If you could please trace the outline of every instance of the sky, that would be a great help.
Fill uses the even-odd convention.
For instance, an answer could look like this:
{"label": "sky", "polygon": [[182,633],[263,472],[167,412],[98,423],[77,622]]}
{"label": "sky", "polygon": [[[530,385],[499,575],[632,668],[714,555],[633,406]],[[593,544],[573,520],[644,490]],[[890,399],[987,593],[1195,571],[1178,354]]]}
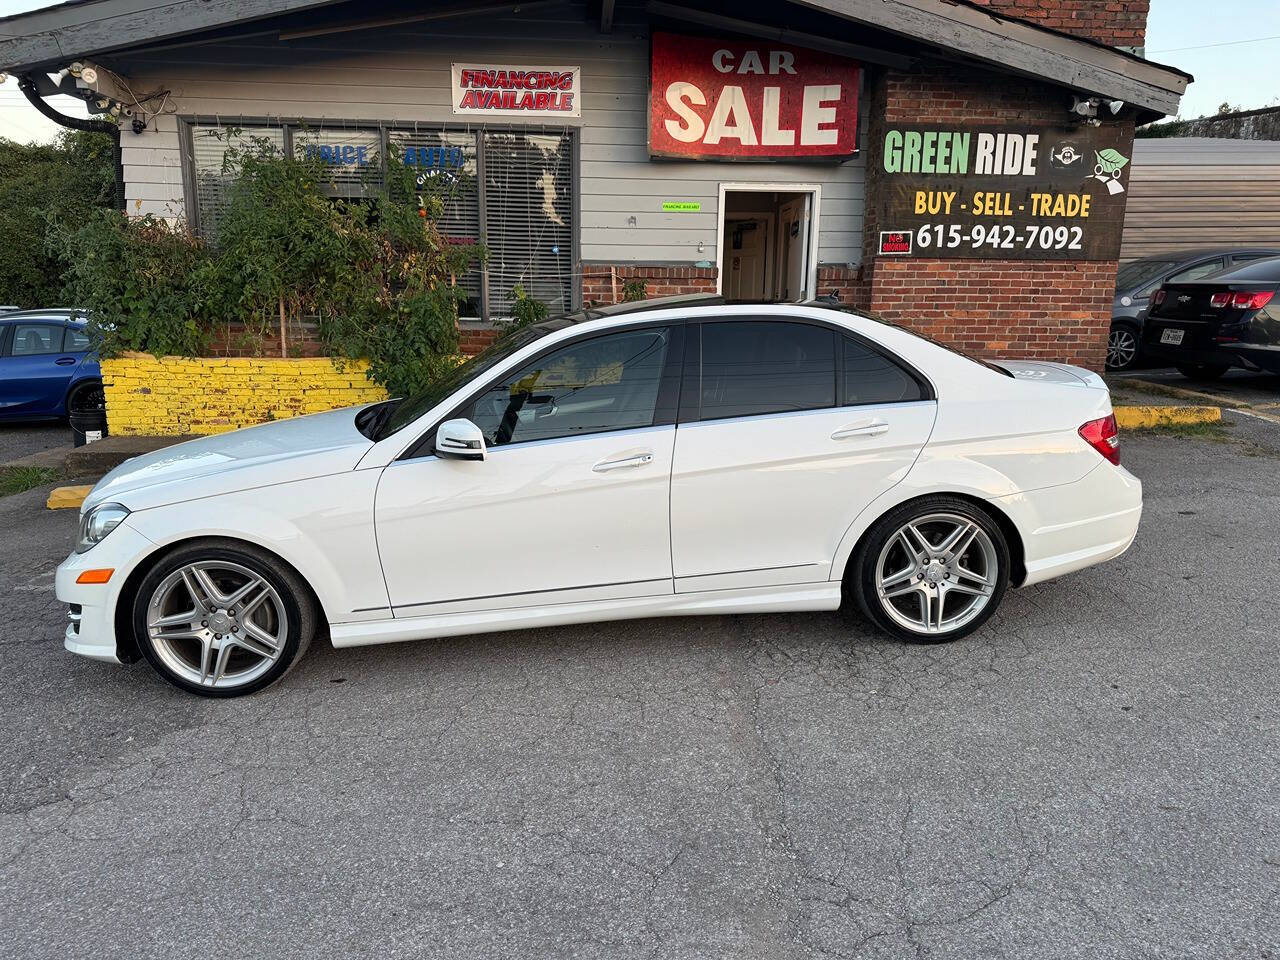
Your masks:
{"label": "sky", "polygon": [[[1151,0],[1146,52],[1149,59],[1181,68],[1197,77],[1182,101],[1180,116],[1186,118],[1215,113],[1224,101],[1241,110],[1280,104],[1280,74],[1275,67],[1280,58],[1280,17],[1276,16],[1277,0]],[[12,77],[0,86],[0,136],[21,142],[51,140],[61,128],[39,115],[24,98]],[[50,5],[46,0],[0,0],[0,17]],[[84,117],[84,104],[69,97],[50,98],[57,110]]]}

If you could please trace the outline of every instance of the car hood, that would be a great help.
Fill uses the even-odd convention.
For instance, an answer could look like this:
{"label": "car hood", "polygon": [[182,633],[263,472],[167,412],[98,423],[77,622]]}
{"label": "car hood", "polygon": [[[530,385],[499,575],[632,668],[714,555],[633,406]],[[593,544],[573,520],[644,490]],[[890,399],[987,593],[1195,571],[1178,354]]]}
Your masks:
{"label": "car hood", "polygon": [[1066,364],[1042,361],[1022,360],[995,360],[995,364],[1010,373],[1017,379],[1022,380],[1106,389],[1105,383],[1099,375],[1083,368]]}
{"label": "car hood", "polygon": [[130,459],[102,477],[85,500],[82,512],[104,502],[119,502],[133,510],[346,471],[354,468],[372,443],[355,428],[355,416],[360,408],[345,409],[288,419],[181,443]]}

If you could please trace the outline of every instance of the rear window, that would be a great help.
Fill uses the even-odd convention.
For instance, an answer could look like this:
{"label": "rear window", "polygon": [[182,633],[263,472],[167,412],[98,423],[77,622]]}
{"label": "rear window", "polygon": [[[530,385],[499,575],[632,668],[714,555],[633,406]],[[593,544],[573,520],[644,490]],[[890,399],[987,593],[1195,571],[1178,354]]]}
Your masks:
{"label": "rear window", "polygon": [[1138,260],[1126,264],[1120,267],[1117,276],[1117,290],[1123,292],[1144,285],[1177,266],[1178,261],[1168,260]]}
{"label": "rear window", "polygon": [[1275,283],[1280,282],[1280,256],[1249,263],[1234,269],[1223,272],[1216,276],[1213,280],[1225,283],[1250,282],[1264,282]]}
{"label": "rear window", "polygon": [[918,381],[895,363],[865,346],[853,337],[845,337],[843,344],[844,392],[843,405],[860,405],[915,401],[924,399],[922,388]]}

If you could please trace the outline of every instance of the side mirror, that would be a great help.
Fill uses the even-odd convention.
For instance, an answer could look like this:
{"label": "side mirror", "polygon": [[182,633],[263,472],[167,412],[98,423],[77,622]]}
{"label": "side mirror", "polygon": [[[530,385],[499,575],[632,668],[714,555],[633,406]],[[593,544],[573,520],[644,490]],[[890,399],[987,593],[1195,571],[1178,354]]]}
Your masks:
{"label": "side mirror", "polygon": [[486,459],[487,451],[484,435],[478,426],[466,419],[455,419],[442,423],[437,430],[435,440],[435,452],[437,456],[444,458],[481,461]]}

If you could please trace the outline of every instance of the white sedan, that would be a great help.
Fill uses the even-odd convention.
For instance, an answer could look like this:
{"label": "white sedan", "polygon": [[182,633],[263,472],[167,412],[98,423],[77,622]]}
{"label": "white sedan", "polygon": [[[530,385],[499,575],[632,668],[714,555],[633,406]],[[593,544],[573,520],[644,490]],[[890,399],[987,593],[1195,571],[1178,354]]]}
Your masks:
{"label": "white sedan", "polygon": [[83,504],[77,546],[57,571],[56,596],[69,606],[68,650],[112,663],[146,659],[168,681],[194,693],[230,697],[257,690],[283,677],[318,633],[340,647],[621,618],[823,610],[854,603],[882,630],[905,641],[951,641],[982,626],[1010,586],[1024,587],[1116,557],[1133,542],[1141,514],[1141,483],[1121,466],[1109,392],[1095,373],[1057,363],[977,361],[881,321],[815,304],[748,306],[685,298],[589,311],[517,331],[461,366],[446,383],[413,398],[278,422],[189,442],[131,460],[101,479]]}

